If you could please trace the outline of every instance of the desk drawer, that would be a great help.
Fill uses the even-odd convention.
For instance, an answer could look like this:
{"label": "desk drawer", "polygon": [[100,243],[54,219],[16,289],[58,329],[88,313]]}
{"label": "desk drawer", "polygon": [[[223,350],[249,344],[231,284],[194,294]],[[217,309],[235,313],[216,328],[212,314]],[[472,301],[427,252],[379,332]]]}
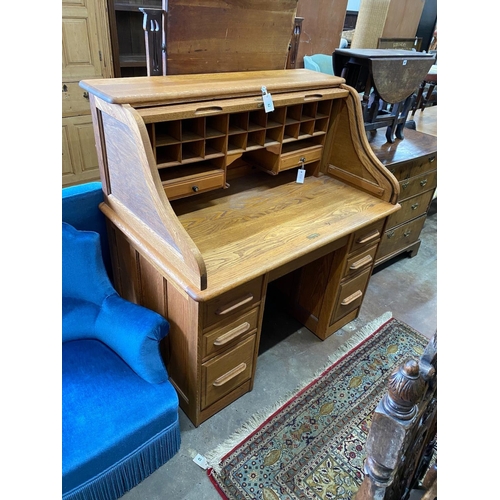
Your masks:
{"label": "desk drawer", "polygon": [[398,227],[397,228],[388,230],[383,236],[377,253],[376,260],[380,259],[412,244],[418,240],[426,218],[426,213],[420,217]]}
{"label": "desk drawer", "polygon": [[302,163],[307,164],[320,159],[322,154],[322,145],[311,147],[292,152],[282,154],[280,158],[280,162],[279,169],[281,171],[300,166]]}
{"label": "desk drawer", "polygon": [[203,344],[202,357],[221,351],[241,340],[245,336],[257,329],[259,308],[257,307],[239,317],[235,320],[232,320],[226,324],[204,335],[203,336]]}
{"label": "desk drawer", "polygon": [[353,238],[349,252],[351,253],[361,249],[366,246],[370,245],[379,241],[382,233],[384,223],[384,219],[383,219],[371,225],[359,230],[354,233]]}
{"label": "desk drawer", "polygon": [[400,203],[408,198],[436,188],[437,184],[437,171],[435,170],[433,171],[427,172],[421,175],[400,181],[400,192],[399,201]]}
{"label": "desk drawer", "polygon": [[353,276],[362,270],[369,268],[373,265],[376,252],[377,248],[377,245],[375,245],[370,248],[359,254],[352,256],[347,259],[346,269],[343,277]]}
{"label": "desk drawer", "polygon": [[202,394],[201,409],[204,409],[229,393],[234,389],[251,378],[253,371],[253,362],[256,339],[256,335],[252,335],[225,354],[218,356],[202,365],[202,381],[203,387]]}
{"label": "desk drawer", "polygon": [[163,181],[163,188],[169,200],[172,200],[200,193],[214,189],[224,187],[224,170],[212,170],[204,173],[182,177],[173,180]]}
{"label": "desk drawer", "polygon": [[239,315],[242,312],[248,309],[255,304],[261,299],[262,289],[262,277],[253,280],[223,294],[204,304],[203,311],[203,328],[205,331],[208,327],[235,315]]}
{"label": "desk drawer", "polygon": [[342,284],[341,285],[338,299],[331,318],[330,323],[331,324],[338,320],[361,305],[371,272],[371,267],[353,279]]}
{"label": "desk drawer", "polygon": [[415,196],[404,201],[400,202],[402,208],[388,217],[387,228],[392,228],[412,219],[416,218],[426,213],[434,191],[428,191],[420,195]]}

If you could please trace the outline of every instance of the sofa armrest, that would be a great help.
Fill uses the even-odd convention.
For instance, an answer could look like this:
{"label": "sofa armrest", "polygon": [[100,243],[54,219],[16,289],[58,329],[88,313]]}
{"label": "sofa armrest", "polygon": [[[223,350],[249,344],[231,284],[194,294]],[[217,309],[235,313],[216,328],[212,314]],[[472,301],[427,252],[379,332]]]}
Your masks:
{"label": "sofa armrest", "polygon": [[160,341],[167,336],[169,329],[169,324],[162,316],[153,311],[123,299],[117,293],[105,298],[95,323],[95,337],[103,342],[115,352],[140,376],[149,383],[161,383],[168,380],[168,374],[160,353]]}

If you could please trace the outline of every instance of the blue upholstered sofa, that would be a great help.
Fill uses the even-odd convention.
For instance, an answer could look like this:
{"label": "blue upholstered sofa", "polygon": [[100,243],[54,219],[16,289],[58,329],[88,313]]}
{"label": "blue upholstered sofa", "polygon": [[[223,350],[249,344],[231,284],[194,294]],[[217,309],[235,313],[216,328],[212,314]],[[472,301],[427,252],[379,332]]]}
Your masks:
{"label": "blue upholstered sofa", "polygon": [[104,217],[98,207],[103,198],[100,182],[95,182],[62,189],[62,451],[62,496],[64,500],[115,500],[135,486],[178,452],[180,445],[178,397],[168,378],[168,374],[160,355],[159,344],[169,333],[169,324],[161,315],[123,299],[115,291],[109,278],[111,270]]}

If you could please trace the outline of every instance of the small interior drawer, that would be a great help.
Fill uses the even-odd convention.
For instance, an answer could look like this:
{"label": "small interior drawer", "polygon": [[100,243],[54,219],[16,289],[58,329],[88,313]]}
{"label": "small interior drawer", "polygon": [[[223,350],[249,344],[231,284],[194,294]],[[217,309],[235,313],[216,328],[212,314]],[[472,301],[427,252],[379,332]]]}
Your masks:
{"label": "small interior drawer", "polygon": [[243,383],[251,378],[253,370],[253,364],[256,335],[252,335],[225,354],[216,357],[202,365],[202,382],[203,386],[202,393],[201,409],[204,409],[229,393]]}
{"label": "small interior drawer", "polygon": [[281,171],[300,166],[300,165],[309,163],[320,159],[322,152],[322,145],[317,145],[311,147],[302,149],[295,151],[286,153],[282,153],[280,160],[279,170]]}
{"label": "small interior drawer", "polygon": [[348,258],[344,275],[344,277],[354,276],[354,275],[363,270],[369,268],[373,265],[377,248],[377,245],[373,245],[373,246],[362,252]]}
{"label": "small interior drawer", "polygon": [[228,318],[234,318],[260,301],[262,292],[262,276],[218,296],[212,300],[205,303],[203,309],[203,318],[204,332],[210,326],[215,324]]}
{"label": "small interior drawer", "polygon": [[357,308],[361,305],[372,269],[370,268],[351,280],[343,283],[341,285],[338,299],[331,318],[330,324],[332,324],[336,321]]}
{"label": "small interior drawer", "polygon": [[224,176],[224,171],[220,169],[221,170],[212,170],[194,175],[190,175],[162,182],[165,193],[170,201],[172,200],[200,193],[218,188],[223,188],[225,183]]}
{"label": "small interior drawer", "polygon": [[359,230],[354,233],[353,238],[351,245],[350,251],[351,253],[378,242],[381,236],[383,228],[384,223],[384,219],[377,222]]}
{"label": "small interior drawer", "polygon": [[203,336],[203,346],[202,357],[221,351],[240,341],[243,337],[256,330],[258,322],[258,318],[259,308],[257,307],[239,317],[235,320],[231,318],[221,326],[211,331]]}

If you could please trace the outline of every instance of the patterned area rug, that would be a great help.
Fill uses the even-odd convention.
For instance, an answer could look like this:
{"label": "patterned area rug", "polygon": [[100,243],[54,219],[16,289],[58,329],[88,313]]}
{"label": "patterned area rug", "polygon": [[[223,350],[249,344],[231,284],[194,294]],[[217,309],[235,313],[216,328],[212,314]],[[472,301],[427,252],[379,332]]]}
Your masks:
{"label": "patterned area rug", "polygon": [[338,359],[338,353],[332,356],[332,365],[317,378],[297,393],[279,409],[262,421],[244,438],[239,434],[239,445],[232,442],[229,449],[223,444],[207,456],[210,467],[207,471],[210,479],[223,498],[231,500],[288,500],[305,499],[352,500],[363,479],[364,447],[373,411],[386,390],[388,377],[395,367],[409,357],[419,358],[429,340],[407,325],[391,317],[373,332],[373,330],[351,350]]}

